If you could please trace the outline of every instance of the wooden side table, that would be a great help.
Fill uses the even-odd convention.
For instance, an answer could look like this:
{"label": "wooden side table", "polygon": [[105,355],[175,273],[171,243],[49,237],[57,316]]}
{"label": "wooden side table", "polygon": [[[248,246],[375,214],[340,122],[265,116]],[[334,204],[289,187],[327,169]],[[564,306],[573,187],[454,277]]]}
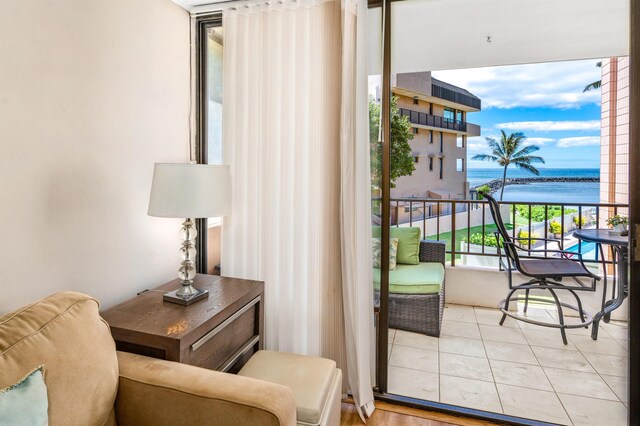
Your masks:
{"label": "wooden side table", "polygon": [[146,291],[133,298],[102,312],[102,316],[110,326],[117,350],[199,366],[220,371],[237,372],[255,352],[263,347],[264,297],[264,282],[198,274],[194,280],[194,287],[209,289],[209,298],[187,306],[162,301],[163,293],[180,287],[180,281],[176,279],[152,290]]}

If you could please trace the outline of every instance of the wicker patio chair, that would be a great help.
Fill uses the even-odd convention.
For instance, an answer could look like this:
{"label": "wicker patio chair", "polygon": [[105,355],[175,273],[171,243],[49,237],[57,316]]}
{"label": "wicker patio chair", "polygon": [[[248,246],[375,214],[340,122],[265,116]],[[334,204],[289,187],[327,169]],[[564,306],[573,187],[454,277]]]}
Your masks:
{"label": "wicker patio chair", "polygon": [[[501,217],[498,202],[489,194],[481,194],[488,200],[492,216],[497,228],[496,235],[497,240],[501,242],[502,250],[498,244],[498,253],[500,257],[500,263],[507,269],[509,289],[506,299],[500,302],[499,307],[503,314],[500,325],[504,323],[507,316],[522,321],[541,326],[559,328],[562,336],[563,344],[568,344],[565,329],[588,327],[593,321],[592,317],[583,310],[581,301],[575,291],[596,291],[596,283],[600,278],[589,271],[583,262],[581,254],[560,250],[546,248],[542,250],[531,249],[532,240],[557,243],[560,249],[559,241],[537,237],[529,238],[514,238],[509,235]],[[537,321],[510,311],[511,302],[517,303],[523,301],[525,314],[530,300],[543,304],[555,304],[558,316],[558,323]],[[563,308],[571,309],[578,312],[581,322],[574,324],[565,324]],[[575,297],[577,306],[561,302],[556,293],[557,289],[567,291]],[[531,279],[523,284],[513,285],[513,271],[517,271]],[[529,295],[531,290],[547,290],[553,298],[553,303],[547,298],[538,297]],[[563,278],[569,278],[576,282],[570,285],[561,282]],[[585,285],[579,278],[588,278],[592,285]],[[524,289],[525,294],[523,299],[519,293],[513,297],[516,292]],[[536,254],[546,255],[551,254],[556,257],[535,257]],[[519,251],[524,251],[528,255],[521,258]],[[503,251],[507,262],[501,259]],[[526,240],[525,246],[519,243]]]}
{"label": "wicker patio chair", "polygon": [[[389,327],[414,332],[422,333],[430,336],[439,337],[441,328],[445,301],[445,279],[443,278],[439,292],[430,294],[405,294],[389,293]],[[441,241],[420,240],[419,258],[420,262],[437,262],[445,266],[445,243]],[[379,292],[375,291],[375,304],[379,307]]]}

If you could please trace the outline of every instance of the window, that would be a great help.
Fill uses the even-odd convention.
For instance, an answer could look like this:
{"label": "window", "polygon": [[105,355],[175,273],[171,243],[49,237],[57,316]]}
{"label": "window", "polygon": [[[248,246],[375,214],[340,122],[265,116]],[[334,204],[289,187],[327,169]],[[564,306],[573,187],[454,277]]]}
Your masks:
{"label": "window", "polygon": [[460,135],[458,135],[456,141],[456,146],[459,147],[464,147],[465,145],[465,140],[466,136]]}
{"label": "window", "polygon": [[444,116],[445,120],[452,121],[456,120],[455,119],[455,110],[450,108],[444,108]]}
{"label": "window", "polygon": [[419,105],[419,100],[417,96],[415,97],[413,97],[413,104],[415,105]]}
{"label": "window", "polygon": [[456,110],[456,120],[459,122],[463,122],[464,120],[464,112],[459,110]]}
{"label": "window", "polygon": [[443,151],[443,132],[439,132],[440,136],[440,153],[444,152]]}
{"label": "window", "polygon": [[435,159],[431,156],[430,158],[429,156],[429,171],[433,171],[433,159]]}
{"label": "window", "polygon": [[431,144],[433,144],[433,130],[429,130],[428,142]]}
{"label": "window", "polygon": [[[222,19],[220,13],[197,19],[196,23],[197,31],[196,41],[197,45],[196,51],[198,67],[198,77],[196,81],[196,95],[198,114],[196,114],[196,130],[198,145],[196,151],[196,159],[199,164],[222,164],[223,160],[222,126],[223,90],[222,80],[223,58],[223,36]],[[198,235],[196,264],[199,273],[216,274],[216,266],[220,264],[220,246],[221,220],[218,218],[196,219]]]}
{"label": "window", "polygon": [[210,164],[222,164],[222,72],[223,50],[223,31],[217,22],[212,25],[205,27],[204,32],[206,39],[202,41],[208,46],[204,60],[204,65],[206,73],[203,83],[204,90],[202,94],[202,100],[205,113],[201,123],[202,133],[202,142],[206,149],[204,152],[207,158],[201,158],[202,162]]}
{"label": "window", "polygon": [[440,157],[439,160],[439,164],[440,168],[439,173],[439,179],[443,179],[443,157]]}
{"label": "window", "polygon": [[419,156],[414,156],[414,162],[417,163],[419,162]]}
{"label": "window", "polygon": [[431,102],[429,105],[429,114],[432,115],[433,115],[433,105]]}
{"label": "window", "polygon": [[456,171],[459,172],[463,172],[464,170],[464,159],[458,158],[460,159],[456,159]]}
{"label": "window", "polygon": [[417,128],[413,128],[413,132],[414,134],[418,134],[419,133],[419,129]]}

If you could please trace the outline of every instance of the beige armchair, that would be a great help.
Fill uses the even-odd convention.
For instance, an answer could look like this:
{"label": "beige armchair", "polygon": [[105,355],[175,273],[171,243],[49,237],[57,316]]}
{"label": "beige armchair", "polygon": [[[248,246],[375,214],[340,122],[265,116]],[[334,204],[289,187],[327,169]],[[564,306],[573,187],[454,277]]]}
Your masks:
{"label": "beige armchair", "polygon": [[18,381],[36,366],[44,364],[49,406],[49,425],[209,425],[296,425],[296,405],[292,391],[287,387],[247,377],[243,377],[117,351],[108,326],[98,315],[98,301],[80,293],[66,292],[54,295],[16,311],[0,317],[0,390]]}

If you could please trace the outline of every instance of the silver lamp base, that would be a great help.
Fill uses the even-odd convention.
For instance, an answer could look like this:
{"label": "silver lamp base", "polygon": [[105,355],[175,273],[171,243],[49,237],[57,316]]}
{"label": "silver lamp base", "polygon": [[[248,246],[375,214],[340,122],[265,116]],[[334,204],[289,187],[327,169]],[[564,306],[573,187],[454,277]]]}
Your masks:
{"label": "silver lamp base", "polygon": [[193,279],[196,275],[196,268],[195,259],[197,252],[195,246],[195,242],[197,235],[197,230],[193,222],[188,217],[183,223],[181,228],[182,242],[180,252],[182,260],[181,265],[178,272],[178,276],[181,281],[181,288],[164,294],[162,299],[165,301],[182,305],[189,305],[208,297],[208,290],[201,290],[193,287]]}
{"label": "silver lamp base", "polygon": [[188,286],[190,287],[186,292],[184,287],[164,294],[162,299],[167,302],[174,303],[182,305],[187,306],[196,302],[203,299],[208,298],[209,294],[208,290],[203,290],[197,289],[190,285]]}

